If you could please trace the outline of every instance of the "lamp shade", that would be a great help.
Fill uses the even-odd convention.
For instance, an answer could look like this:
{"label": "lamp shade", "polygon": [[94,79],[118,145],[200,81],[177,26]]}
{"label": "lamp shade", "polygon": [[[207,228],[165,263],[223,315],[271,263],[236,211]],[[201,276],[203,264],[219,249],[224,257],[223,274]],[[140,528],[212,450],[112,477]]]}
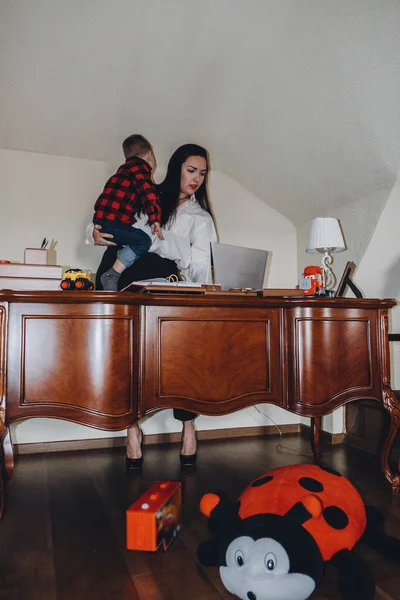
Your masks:
{"label": "lamp shade", "polygon": [[346,246],[342,231],[338,220],[334,218],[315,218],[312,222],[308,243],[307,250],[308,253],[314,253],[323,252],[328,250],[331,252],[340,252],[346,250]]}

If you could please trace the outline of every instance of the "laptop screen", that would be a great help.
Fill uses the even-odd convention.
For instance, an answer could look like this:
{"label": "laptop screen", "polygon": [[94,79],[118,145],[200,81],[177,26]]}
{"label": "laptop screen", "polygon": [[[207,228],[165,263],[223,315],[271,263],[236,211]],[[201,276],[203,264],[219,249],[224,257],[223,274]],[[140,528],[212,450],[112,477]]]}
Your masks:
{"label": "laptop screen", "polygon": [[223,290],[228,290],[232,288],[245,288],[262,289],[267,262],[268,252],[264,250],[254,249],[226,244],[212,243],[211,248],[212,263],[214,272],[214,284],[221,284]]}

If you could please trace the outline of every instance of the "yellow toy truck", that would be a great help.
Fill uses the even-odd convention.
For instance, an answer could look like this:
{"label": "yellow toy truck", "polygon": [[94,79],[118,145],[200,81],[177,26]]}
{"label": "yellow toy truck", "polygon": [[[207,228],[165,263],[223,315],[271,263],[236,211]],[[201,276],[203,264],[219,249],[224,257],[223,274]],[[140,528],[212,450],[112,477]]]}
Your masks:
{"label": "yellow toy truck", "polygon": [[94,283],[90,280],[91,272],[89,271],[83,271],[80,269],[69,269],[64,273],[64,277],[60,284],[61,289],[66,290],[94,290]]}

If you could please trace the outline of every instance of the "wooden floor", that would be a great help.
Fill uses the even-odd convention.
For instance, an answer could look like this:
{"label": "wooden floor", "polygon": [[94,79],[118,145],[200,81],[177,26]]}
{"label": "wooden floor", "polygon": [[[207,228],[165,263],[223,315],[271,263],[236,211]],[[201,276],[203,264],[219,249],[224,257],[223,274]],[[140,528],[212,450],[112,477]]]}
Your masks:
{"label": "wooden floor", "polygon": [[[18,458],[13,477],[8,487],[8,508],[0,526],[0,600],[213,600],[234,598],[223,588],[216,568],[202,568],[196,561],[196,548],[199,542],[208,538],[206,523],[198,508],[202,493],[223,488],[231,497],[236,497],[247,483],[268,469],[287,464],[311,461],[308,443],[296,435],[284,437],[285,449],[277,450],[277,438],[273,437],[201,442],[196,472],[181,474],[178,457],[179,446],[151,446],[146,449],[144,469],[140,475],[128,475],[124,469],[124,455],[121,449],[26,456]],[[183,529],[178,540],[167,552],[153,553],[132,552],[125,549],[125,509],[157,479],[182,480],[184,493]],[[375,457],[345,446],[334,453],[327,451],[323,463],[340,471],[349,478],[363,494],[366,501],[382,508],[386,514],[388,531],[400,538],[400,498],[392,496]],[[373,571],[377,582],[377,599],[400,600],[400,569],[370,550],[362,549],[360,553]],[[338,600],[334,572],[328,568],[321,586],[312,596],[313,600]]]}

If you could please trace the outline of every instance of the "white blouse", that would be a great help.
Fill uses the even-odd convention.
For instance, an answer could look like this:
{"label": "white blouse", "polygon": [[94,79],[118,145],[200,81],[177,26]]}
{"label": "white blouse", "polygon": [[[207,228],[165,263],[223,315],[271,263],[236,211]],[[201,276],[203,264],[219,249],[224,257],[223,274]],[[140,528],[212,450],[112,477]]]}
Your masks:
{"label": "white blouse", "polygon": [[[147,215],[141,215],[133,226],[143,230],[152,238],[152,244],[149,251],[159,254],[162,258],[167,258],[176,262],[178,267],[189,281],[204,283],[212,283],[210,252],[210,243],[218,241],[213,220],[210,214],[201,208],[194,195],[188,201],[178,206],[175,217],[171,225],[168,224],[162,228],[164,240],[159,240],[156,236],[151,234],[150,226],[146,225]],[[87,236],[86,243],[94,244],[93,235],[93,222],[87,226]]]}

